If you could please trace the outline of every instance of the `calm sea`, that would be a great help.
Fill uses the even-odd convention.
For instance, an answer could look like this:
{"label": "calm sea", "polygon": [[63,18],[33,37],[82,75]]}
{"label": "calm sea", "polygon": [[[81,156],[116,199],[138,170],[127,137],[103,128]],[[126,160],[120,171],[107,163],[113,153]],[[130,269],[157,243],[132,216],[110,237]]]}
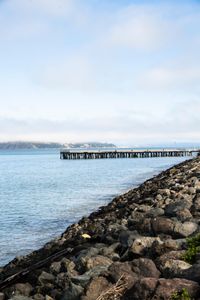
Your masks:
{"label": "calm sea", "polygon": [[63,232],[67,226],[93,211],[99,207],[109,202],[114,196],[138,185],[147,179],[174,164],[181,162],[186,158],[117,159],[85,160],[59,160],[59,150],[17,150],[15,151],[0,151],[0,265],[4,265],[16,256],[26,254],[35,249],[40,247],[50,240]]}

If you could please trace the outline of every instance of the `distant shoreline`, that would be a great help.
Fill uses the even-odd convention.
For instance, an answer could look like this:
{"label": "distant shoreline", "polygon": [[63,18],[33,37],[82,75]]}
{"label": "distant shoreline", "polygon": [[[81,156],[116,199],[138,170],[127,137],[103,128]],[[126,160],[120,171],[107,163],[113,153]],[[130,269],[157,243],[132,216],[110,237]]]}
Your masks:
{"label": "distant shoreline", "polygon": [[117,146],[111,143],[102,143],[98,142],[84,143],[57,143],[51,142],[47,143],[35,142],[1,142],[0,145],[0,150],[20,150],[39,149],[51,149],[70,148],[81,148],[79,149],[86,148],[102,148],[107,147],[112,148],[116,148]]}

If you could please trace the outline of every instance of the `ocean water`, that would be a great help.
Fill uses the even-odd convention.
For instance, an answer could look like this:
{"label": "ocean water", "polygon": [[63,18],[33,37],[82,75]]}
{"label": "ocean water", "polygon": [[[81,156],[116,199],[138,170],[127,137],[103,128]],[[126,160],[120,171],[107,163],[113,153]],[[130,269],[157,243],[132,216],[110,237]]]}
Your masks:
{"label": "ocean water", "polygon": [[50,240],[63,232],[69,225],[103,205],[109,202],[114,196],[137,186],[145,180],[175,164],[188,158],[183,157],[177,158],[159,158],[125,159],[77,160],[59,160],[59,150],[54,150],[32,150],[0,151],[0,266],[4,265],[16,256],[23,255],[28,253],[40,247]]}

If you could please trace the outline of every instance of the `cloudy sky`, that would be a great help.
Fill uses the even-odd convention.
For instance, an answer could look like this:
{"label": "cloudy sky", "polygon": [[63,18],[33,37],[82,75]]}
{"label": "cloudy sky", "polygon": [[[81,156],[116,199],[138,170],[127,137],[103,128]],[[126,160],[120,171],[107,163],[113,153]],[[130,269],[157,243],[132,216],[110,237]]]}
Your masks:
{"label": "cloudy sky", "polygon": [[150,143],[175,142],[189,141],[197,143],[200,139],[200,1],[132,0],[0,0],[0,141],[19,140],[56,141],[65,142],[104,141],[130,145]]}

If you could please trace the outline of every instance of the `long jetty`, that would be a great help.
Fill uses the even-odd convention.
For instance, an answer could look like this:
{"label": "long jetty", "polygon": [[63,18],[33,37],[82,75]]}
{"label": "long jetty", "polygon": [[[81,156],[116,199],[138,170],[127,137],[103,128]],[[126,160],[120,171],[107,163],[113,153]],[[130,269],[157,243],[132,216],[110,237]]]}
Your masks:
{"label": "long jetty", "polygon": [[141,158],[162,157],[174,157],[187,156],[191,156],[196,153],[200,154],[200,150],[182,149],[153,149],[141,150],[131,149],[133,150],[128,149],[118,150],[120,149],[106,150],[76,150],[62,149],[60,152],[60,159],[74,160],[81,159],[93,159],[124,158]]}

